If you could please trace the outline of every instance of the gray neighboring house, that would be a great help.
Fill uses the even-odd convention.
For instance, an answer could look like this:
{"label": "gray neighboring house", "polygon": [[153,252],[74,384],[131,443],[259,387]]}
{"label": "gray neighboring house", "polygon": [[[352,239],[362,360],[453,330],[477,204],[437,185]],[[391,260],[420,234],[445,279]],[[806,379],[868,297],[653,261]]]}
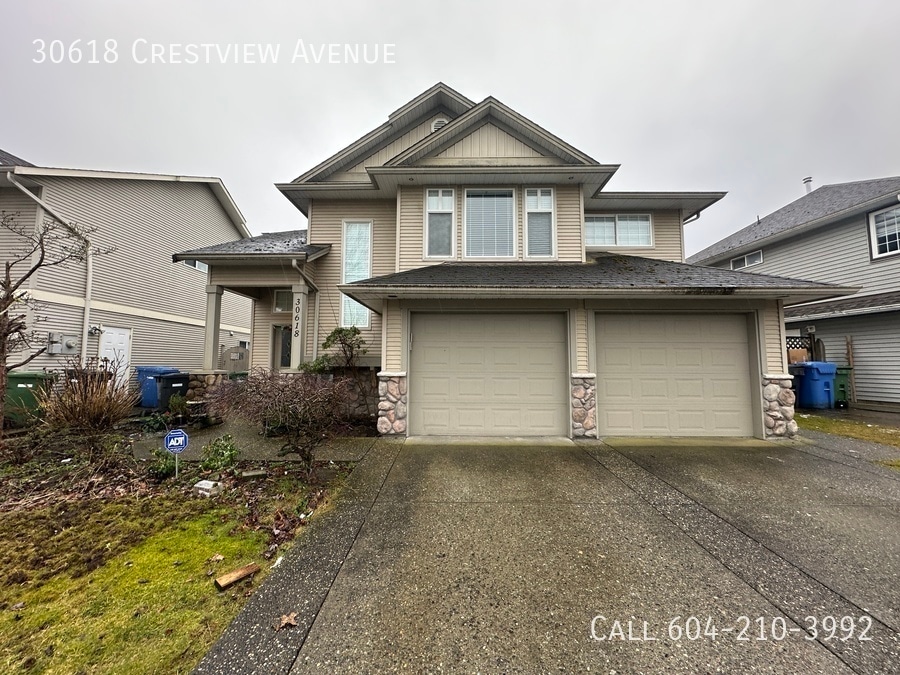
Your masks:
{"label": "gray neighboring house", "polygon": [[900,404],[900,201],[900,177],[885,178],[821,186],[764,218],[688,258],[691,263],[861,287],[859,293],[845,298],[786,306],[784,311],[787,335],[806,334],[809,327],[814,327],[815,337],[824,343],[826,360],[854,366],[855,398],[858,402]]}
{"label": "gray neighboring house", "polygon": [[[44,305],[39,331],[63,335],[52,353],[45,353],[27,365],[26,370],[57,369],[69,359],[118,358],[132,366],[147,365],[173,366],[183,370],[216,369],[220,363],[204,363],[207,266],[194,260],[173,265],[170,252],[250,237],[242,215],[220,179],[216,178],[38,167],[0,149],[0,212],[14,215],[19,224],[36,227],[49,217],[96,229],[90,240],[100,249],[115,247],[112,253],[92,257],[91,264],[77,263],[61,268],[44,268],[30,280],[29,293]],[[250,341],[251,302],[235,293],[226,293],[222,301],[217,352]],[[7,229],[0,229],[0,265],[22,244],[22,240]]]}

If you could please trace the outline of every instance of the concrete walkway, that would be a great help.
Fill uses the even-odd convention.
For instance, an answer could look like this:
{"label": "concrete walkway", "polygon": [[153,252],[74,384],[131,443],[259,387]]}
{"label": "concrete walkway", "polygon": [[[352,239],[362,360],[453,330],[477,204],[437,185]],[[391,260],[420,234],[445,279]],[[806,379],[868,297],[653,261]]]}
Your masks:
{"label": "concrete walkway", "polygon": [[[333,510],[320,517],[262,586],[198,667],[197,673],[376,673],[709,672],[900,673],[900,473],[874,464],[861,455],[825,441],[782,444],[748,441],[606,439],[606,443],[556,440],[533,443],[452,443],[377,440],[353,473],[349,490]],[[296,611],[298,626],[275,632],[273,621]],[[829,617],[843,617],[847,633],[833,632]],[[817,636],[802,630],[816,621]]]}

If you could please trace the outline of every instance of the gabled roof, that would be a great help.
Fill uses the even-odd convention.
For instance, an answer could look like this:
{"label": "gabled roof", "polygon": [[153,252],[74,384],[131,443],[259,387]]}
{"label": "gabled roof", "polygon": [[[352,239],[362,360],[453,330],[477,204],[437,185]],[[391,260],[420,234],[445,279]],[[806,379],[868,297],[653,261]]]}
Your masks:
{"label": "gabled roof", "polygon": [[[251,236],[242,213],[221,179],[217,177],[210,177],[113,171],[61,168],[39,167],[27,163],[8,167],[10,173],[27,181],[31,177],[56,177],[136,181],[174,182],[183,183],[202,183],[208,186],[239,233],[246,238]],[[0,174],[0,187],[5,181],[4,174]]]}
{"label": "gabled roof", "polygon": [[506,127],[545,153],[554,155],[571,165],[599,165],[600,163],[539,126],[492,97],[487,98],[453,121],[423,139],[384,164],[385,167],[411,166],[423,158],[436,154],[469,133],[475,128],[489,121],[502,128]]}
{"label": "gabled roof", "polygon": [[684,264],[632,256],[602,255],[586,263],[485,263],[449,262],[340,285],[339,289],[376,311],[381,311],[381,301],[387,297],[419,298],[526,297],[534,298],[589,297],[733,296],[737,295],[800,301],[808,301],[850,294],[858,289],[830,284]]}
{"label": "gabled roof", "polygon": [[887,200],[896,202],[900,189],[900,176],[877,179],[826,185],[819,188],[752,224],[689,257],[688,262],[702,264],[712,264],[784,238],[795,236],[805,231],[831,224],[846,218],[864,213],[881,205]]}
{"label": "gabled roof", "polygon": [[22,166],[31,167],[35,166],[35,165],[12,154],[0,148],[0,167]]}
{"label": "gabled roof", "polygon": [[401,131],[413,125],[429,113],[441,111],[453,119],[473,107],[474,103],[443,83],[439,82],[389,115],[388,121],[370,132],[342,150],[293,180],[292,184],[326,180],[328,176],[357,163],[381,146],[385,145]]}
{"label": "gabled roof", "polygon": [[296,259],[305,262],[322,256],[330,250],[330,245],[307,245],[306,240],[306,229],[282,232],[268,233],[255,237],[228,242],[174,254],[173,261],[190,260],[199,260],[203,262],[224,261],[246,261],[250,259],[271,261],[277,259]]}

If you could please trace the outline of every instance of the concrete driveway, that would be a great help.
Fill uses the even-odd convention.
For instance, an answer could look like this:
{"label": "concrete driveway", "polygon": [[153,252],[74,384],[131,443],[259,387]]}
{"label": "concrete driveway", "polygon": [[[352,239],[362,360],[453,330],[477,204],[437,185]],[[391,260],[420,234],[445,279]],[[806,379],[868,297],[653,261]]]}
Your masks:
{"label": "concrete driveway", "polygon": [[[416,672],[450,673],[647,672],[898,673],[900,664],[900,473],[876,465],[827,437],[812,443],[776,444],[753,441],[674,441],[619,439],[574,444],[568,441],[457,443],[375,441],[352,475],[352,484],[336,508],[320,517],[264,584],[198,667],[197,673]],[[274,620],[297,611],[297,626],[275,632]]]}

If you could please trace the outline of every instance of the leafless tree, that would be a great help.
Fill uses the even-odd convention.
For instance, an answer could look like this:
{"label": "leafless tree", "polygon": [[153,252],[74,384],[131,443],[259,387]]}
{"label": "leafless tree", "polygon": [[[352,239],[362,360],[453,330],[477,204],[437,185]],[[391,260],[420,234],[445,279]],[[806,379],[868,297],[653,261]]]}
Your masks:
{"label": "leafless tree", "polygon": [[38,225],[27,225],[20,222],[16,214],[0,212],[0,241],[11,242],[0,253],[0,353],[0,448],[3,442],[3,418],[5,410],[5,396],[9,371],[25,366],[47,350],[46,343],[34,326],[46,318],[42,315],[43,305],[29,293],[29,281],[41,270],[85,261],[88,256],[110,252],[94,247],[89,241],[94,230],[71,223],[64,223],[48,218]]}

